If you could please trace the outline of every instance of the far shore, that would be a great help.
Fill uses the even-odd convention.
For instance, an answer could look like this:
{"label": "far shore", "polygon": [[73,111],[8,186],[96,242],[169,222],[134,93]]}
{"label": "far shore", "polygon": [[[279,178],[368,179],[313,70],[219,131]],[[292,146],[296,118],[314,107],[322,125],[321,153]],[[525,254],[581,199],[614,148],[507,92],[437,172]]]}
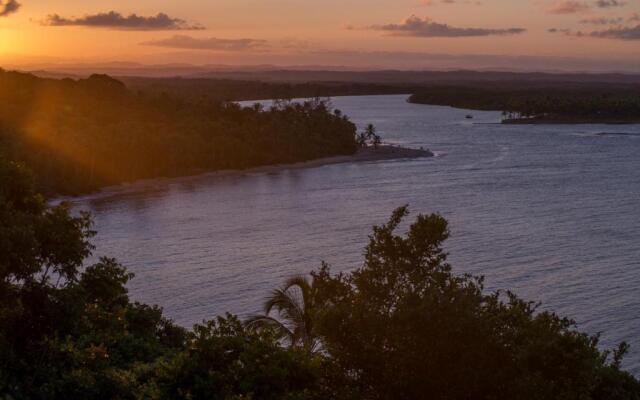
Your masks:
{"label": "far shore", "polygon": [[335,164],[410,159],[433,157],[434,153],[427,149],[416,149],[388,144],[383,144],[376,147],[370,146],[358,150],[353,154],[320,158],[308,161],[286,164],[268,165],[243,169],[221,170],[198,173],[191,175],[171,177],[162,177],[140,180],[102,188],[94,192],[78,196],[66,196],[58,197],[52,200],[53,204],[68,200],[72,201],[79,198],[103,197],[133,190],[141,190],[175,182],[185,182],[210,177],[230,177],[248,174],[264,173],[271,174],[289,170],[312,168]]}
{"label": "far shore", "polygon": [[506,119],[502,120],[502,124],[511,124],[518,125],[516,124],[529,125],[565,125],[594,124],[617,125],[623,125],[640,124],[640,120],[618,120],[596,119],[565,119],[557,118],[559,119],[549,118],[515,118],[511,119]]}

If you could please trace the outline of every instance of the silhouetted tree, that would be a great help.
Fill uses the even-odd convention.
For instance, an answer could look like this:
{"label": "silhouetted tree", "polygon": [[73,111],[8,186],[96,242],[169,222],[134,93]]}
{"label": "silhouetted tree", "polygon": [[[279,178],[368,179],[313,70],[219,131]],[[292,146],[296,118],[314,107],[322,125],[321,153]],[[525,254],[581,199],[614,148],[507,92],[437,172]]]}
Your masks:
{"label": "silhouetted tree", "polygon": [[372,144],[374,148],[376,148],[382,143],[381,141],[381,137],[377,134],[373,136]]}
{"label": "silhouetted tree", "polygon": [[312,399],[314,391],[319,387],[319,375],[316,361],[305,352],[299,349],[286,349],[280,346],[277,333],[266,328],[258,331],[246,328],[236,317],[228,315],[205,323],[196,325],[188,337],[189,346],[166,363],[162,362],[154,371],[153,385],[147,386],[143,392],[146,398],[156,398],[176,400],[185,399],[210,399],[214,400],[243,399],[287,400]]}
{"label": "silhouetted tree", "polygon": [[358,147],[363,148],[367,146],[367,138],[366,133],[362,132],[357,135],[356,140]]}
{"label": "silhouetted tree", "polygon": [[364,133],[366,137],[369,141],[373,140],[376,135],[376,129],[374,125],[372,124],[368,124],[365,128]]}
{"label": "silhouetted tree", "polygon": [[619,359],[626,349],[624,345],[617,350],[613,362],[606,362],[608,353],[597,349],[598,338],[576,331],[573,322],[550,312],[539,312],[533,303],[527,302],[508,292],[484,293],[483,278],[453,274],[442,245],[449,235],[447,220],[438,215],[419,215],[404,237],[394,233],[408,212],[407,207],[396,209],[387,224],[375,227],[365,252],[364,265],[351,273],[332,275],[326,266],[313,274],[318,299],[324,306],[317,323],[325,351],[366,399],[531,399],[599,398],[633,399],[640,395],[640,384],[629,374],[619,370]]}
{"label": "silhouetted tree", "polygon": [[366,147],[369,143],[376,149],[381,143],[381,136],[377,135],[375,126],[373,124],[369,124],[365,127],[364,131],[357,135],[356,140],[359,147]]}
{"label": "silhouetted tree", "polygon": [[[281,288],[273,291],[264,304],[264,314],[251,317],[245,322],[249,328],[260,330],[266,328],[276,331],[281,339],[285,339],[291,346],[299,347],[310,353],[316,352],[319,348],[319,340],[314,326],[317,313],[320,311],[320,305],[315,302],[315,286],[303,276],[294,276],[286,281],[285,285]],[[278,317],[271,317],[274,312]]]}

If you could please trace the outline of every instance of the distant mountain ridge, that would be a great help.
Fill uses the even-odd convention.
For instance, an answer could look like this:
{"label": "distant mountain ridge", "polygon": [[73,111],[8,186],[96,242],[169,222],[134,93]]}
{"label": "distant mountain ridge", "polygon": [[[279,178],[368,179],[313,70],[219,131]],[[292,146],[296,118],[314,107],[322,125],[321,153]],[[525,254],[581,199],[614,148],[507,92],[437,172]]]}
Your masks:
{"label": "distant mountain ridge", "polygon": [[120,77],[135,77],[166,78],[171,77],[225,79],[282,82],[344,82],[398,84],[449,84],[503,81],[536,82],[617,83],[640,84],[640,74],[624,73],[565,72],[561,71],[531,72],[480,69],[476,70],[402,70],[384,69],[372,70],[340,66],[286,66],[264,65],[247,66],[172,64],[148,65],[126,62],[66,65],[62,64],[37,64],[21,69],[43,77],[86,77],[94,73],[102,73]]}

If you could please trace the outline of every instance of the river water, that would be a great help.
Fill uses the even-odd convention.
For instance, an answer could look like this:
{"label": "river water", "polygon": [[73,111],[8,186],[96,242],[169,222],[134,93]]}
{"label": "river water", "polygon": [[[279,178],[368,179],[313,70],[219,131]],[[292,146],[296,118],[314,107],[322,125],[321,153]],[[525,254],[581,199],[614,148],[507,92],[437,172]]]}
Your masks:
{"label": "river water", "polygon": [[577,320],[579,328],[590,333],[602,332],[602,345],[611,346],[624,339],[633,346],[624,366],[640,375],[640,125],[613,125],[505,126],[498,124],[500,113],[468,111],[444,107],[407,104],[405,96],[334,97],[333,105],[348,114],[360,127],[372,122],[386,141],[410,147],[428,147],[438,155],[434,158],[331,165],[266,173],[210,174],[195,178],[144,182],[73,200],[77,208],[93,211],[97,231],[95,256],[115,256],[137,275],[129,287],[135,300],[161,305],[169,317],[186,326],[229,311],[244,316],[258,311],[265,296],[291,274],[308,272],[327,260],[336,272],[359,266],[371,226],[385,221],[394,208],[408,203],[413,214],[439,212],[449,220],[452,234],[446,245],[454,271],[485,275],[488,289],[511,289],[526,299],[541,301],[543,309],[551,309]]}

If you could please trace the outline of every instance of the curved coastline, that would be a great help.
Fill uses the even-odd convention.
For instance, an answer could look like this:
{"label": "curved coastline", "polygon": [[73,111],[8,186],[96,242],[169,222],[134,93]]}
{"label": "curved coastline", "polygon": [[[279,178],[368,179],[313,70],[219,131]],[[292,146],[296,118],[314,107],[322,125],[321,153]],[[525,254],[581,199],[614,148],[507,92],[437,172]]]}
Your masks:
{"label": "curved coastline", "polygon": [[434,153],[427,149],[416,149],[389,144],[383,144],[375,148],[371,146],[359,149],[354,154],[325,157],[307,161],[294,163],[268,165],[243,169],[235,169],[212,171],[190,175],[174,177],[162,177],[140,180],[101,188],[97,191],[79,196],[63,196],[52,199],[50,203],[55,204],[65,201],[76,201],[82,199],[94,199],[113,196],[133,191],[134,192],[153,189],[163,185],[175,183],[182,183],[215,177],[236,177],[248,174],[264,173],[271,174],[289,170],[313,168],[329,165],[348,163],[370,162],[435,157]]}
{"label": "curved coastline", "polygon": [[427,149],[415,149],[388,144],[384,144],[375,148],[371,146],[359,149],[355,154],[351,155],[337,156],[321,158],[304,162],[291,164],[283,164],[272,166],[255,168],[258,170],[267,169],[270,173],[272,168],[276,171],[288,169],[309,168],[334,164],[354,162],[363,162],[378,161],[398,159],[409,159],[416,158],[433,157],[434,153]]}

